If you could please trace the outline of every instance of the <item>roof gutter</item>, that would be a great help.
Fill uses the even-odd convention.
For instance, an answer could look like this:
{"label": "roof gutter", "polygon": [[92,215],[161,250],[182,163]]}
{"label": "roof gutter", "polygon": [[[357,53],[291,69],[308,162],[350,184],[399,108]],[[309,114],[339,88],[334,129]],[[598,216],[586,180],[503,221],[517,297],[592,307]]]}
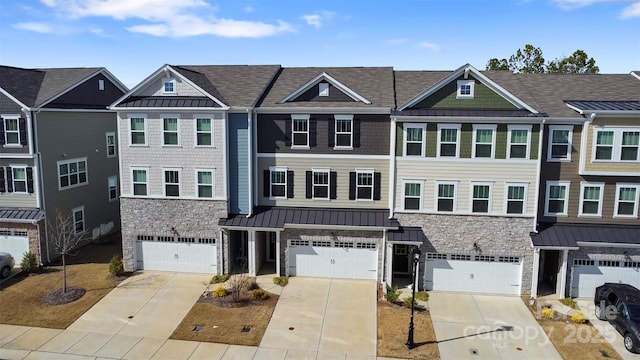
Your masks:
{"label": "roof gutter", "polygon": [[583,247],[603,247],[624,248],[636,248],[640,249],[640,244],[626,243],[619,243],[597,242],[590,242],[576,241],[577,245]]}

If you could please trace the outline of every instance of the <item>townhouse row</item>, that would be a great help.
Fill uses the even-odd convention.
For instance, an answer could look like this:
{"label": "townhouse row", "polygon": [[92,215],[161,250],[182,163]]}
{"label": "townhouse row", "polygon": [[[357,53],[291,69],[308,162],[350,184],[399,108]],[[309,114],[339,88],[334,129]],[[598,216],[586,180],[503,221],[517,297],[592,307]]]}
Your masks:
{"label": "townhouse row", "polygon": [[[637,74],[559,75],[480,71],[467,64],[453,71],[399,71],[389,67],[288,68],[277,65],[163,66],[132,89],[121,91],[109,104],[117,129],[104,132],[105,152],[117,155],[119,180],[115,192],[119,206],[125,268],[218,273],[238,273],[369,279],[388,285],[406,286],[411,283],[412,249],[421,248],[417,286],[424,289],[509,294],[592,296],[595,286],[605,281],[624,281],[640,287],[640,223],[638,215],[640,188],[640,79]],[[70,171],[74,189],[88,186],[74,177],[77,171],[87,184],[94,179],[94,160],[82,157],[57,162],[59,182]],[[12,134],[4,115],[6,140]],[[4,192],[0,200],[18,196]]]}

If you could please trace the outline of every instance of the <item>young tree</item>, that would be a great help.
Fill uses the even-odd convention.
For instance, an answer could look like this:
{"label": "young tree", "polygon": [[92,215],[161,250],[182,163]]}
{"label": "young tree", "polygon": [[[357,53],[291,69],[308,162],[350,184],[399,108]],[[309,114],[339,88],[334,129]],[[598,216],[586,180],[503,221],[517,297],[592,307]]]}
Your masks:
{"label": "young tree", "polygon": [[67,283],[66,260],[67,256],[72,256],[76,255],[75,251],[86,238],[87,232],[73,218],[71,213],[64,212],[59,209],[56,209],[53,222],[48,223],[49,232],[48,236],[53,249],[56,254],[61,256],[63,272],[63,292],[67,293]]}

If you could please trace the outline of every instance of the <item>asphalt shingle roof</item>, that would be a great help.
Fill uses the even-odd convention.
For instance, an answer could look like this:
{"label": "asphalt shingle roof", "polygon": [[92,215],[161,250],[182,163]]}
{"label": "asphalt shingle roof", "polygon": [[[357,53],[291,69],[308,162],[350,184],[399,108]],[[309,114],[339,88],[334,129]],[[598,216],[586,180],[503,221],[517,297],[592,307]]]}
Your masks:
{"label": "asphalt shingle roof", "polygon": [[530,234],[534,247],[578,247],[577,242],[605,243],[610,244],[640,244],[640,226],[605,224],[577,224],[555,223],[545,228],[537,233]]}

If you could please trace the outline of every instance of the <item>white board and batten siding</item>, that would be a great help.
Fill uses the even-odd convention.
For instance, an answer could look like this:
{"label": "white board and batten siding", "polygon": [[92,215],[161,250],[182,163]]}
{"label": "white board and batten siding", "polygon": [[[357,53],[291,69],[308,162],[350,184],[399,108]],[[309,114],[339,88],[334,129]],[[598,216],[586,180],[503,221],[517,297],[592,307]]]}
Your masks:
{"label": "white board and batten siding", "polygon": [[580,259],[574,259],[571,271],[571,285],[570,296],[578,298],[593,298],[595,293],[595,288],[607,282],[614,283],[626,283],[640,289],[640,261],[610,260]]}
{"label": "white board and batten siding", "polygon": [[522,257],[507,255],[479,255],[461,254],[427,253],[424,268],[424,290],[433,290],[476,293],[519,295],[521,291],[522,265]]}
{"label": "white board and batten siding", "polygon": [[376,241],[345,242],[321,240],[288,240],[288,268],[290,276],[301,276],[331,278],[360,279],[365,280],[377,280],[378,255]]}

